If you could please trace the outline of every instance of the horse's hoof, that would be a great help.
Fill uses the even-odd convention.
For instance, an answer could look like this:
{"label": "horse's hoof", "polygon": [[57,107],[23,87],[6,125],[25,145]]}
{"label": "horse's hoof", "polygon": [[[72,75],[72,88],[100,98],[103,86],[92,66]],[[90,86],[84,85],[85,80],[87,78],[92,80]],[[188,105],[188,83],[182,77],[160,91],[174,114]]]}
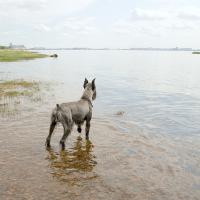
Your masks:
{"label": "horse's hoof", "polygon": [[89,140],[89,136],[86,135],[86,140]]}
{"label": "horse's hoof", "polygon": [[46,147],[49,148],[50,148],[50,141],[47,140],[45,144]]}
{"label": "horse's hoof", "polygon": [[82,130],[80,127],[79,128],[78,126],[77,130],[80,134]]}
{"label": "horse's hoof", "polygon": [[65,144],[62,140],[60,143],[62,150],[66,149],[65,148]]}

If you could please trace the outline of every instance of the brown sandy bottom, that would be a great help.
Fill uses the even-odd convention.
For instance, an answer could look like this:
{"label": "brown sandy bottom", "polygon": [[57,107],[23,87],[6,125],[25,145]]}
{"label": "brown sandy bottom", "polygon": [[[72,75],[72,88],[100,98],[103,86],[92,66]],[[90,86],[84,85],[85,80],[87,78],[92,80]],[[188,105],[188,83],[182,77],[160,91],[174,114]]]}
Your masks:
{"label": "brown sandy bottom", "polygon": [[153,137],[138,130],[130,124],[123,123],[129,130],[128,134],[115,127],[114,123],[104,119],[96,118],[92,120],[91,134],[90,141],[85,140],[84,133],[78,134],[75,129],[68,139],[66,145],[66,151],[60,151],[59,146],[59,140],[62,134],[62,127],[58,125],[52,139],[52,149],[46,150],[44,145],[49,126],[49,113],[43,112],[34,112],[24,117],[20,116],[10,120],[2,118],[0,128],[0,144],[1,148],[0,155],[0,199],[4,200],[43,199],[79,199],[83,200],[94,199],[120,199],[157,200],[168,199],[200,200],[200,176],[199,169],[200,161],[199,152],[194,151],[199,149],[199,141],[174,141],[165,137]]}

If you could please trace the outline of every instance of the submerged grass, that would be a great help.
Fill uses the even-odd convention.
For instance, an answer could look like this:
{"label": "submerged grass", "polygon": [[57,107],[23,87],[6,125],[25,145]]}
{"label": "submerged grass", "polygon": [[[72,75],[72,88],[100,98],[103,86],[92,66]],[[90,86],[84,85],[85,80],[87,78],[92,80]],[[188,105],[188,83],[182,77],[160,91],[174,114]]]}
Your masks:
{"label": "submerged grass", "polygon": [[0,83],[0,88],[14,88],[18,87],[29,88],[34,87],[39,85],[37,84],[39,83],[35,82],[26,81],[22,79],[18,80],[12,80],[1,82]]}
{"label": "submerged grass", "polygon": [[6,81],[0,82],[0,97],[9,97],[26,96],[31,96],[36,92],[40,90],[39,86],[39,82],[34,82],[36,81],[31,82],[23,80],[8,80],[10,81]]}
{"label": "submerged grass", "polygon": [[0,49],[0,62],[11,62],[21,60],[28,60],[38,58],[44,58],[49,56],[45,54],[39,54],[41,53],[34,52],[23,50],[18,50],[4,49]]}
{"label": "submerged grass", "polygon": [[12,80],[0,81],[0,114],[3,116],[8,116],[13,115],[19,113],[19,110],[23,108],[21,107],[23,102],[29,103],[33,102],[37,102],[41,101],[41,84],[40,82],[32,81],[26,81],[22,79],[17,79],[19,80]]}

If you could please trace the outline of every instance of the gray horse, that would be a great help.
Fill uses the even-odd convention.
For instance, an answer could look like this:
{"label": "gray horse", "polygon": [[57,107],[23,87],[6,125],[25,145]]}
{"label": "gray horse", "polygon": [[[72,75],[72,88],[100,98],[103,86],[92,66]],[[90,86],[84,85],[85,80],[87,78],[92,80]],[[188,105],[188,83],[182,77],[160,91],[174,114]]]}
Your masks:
{"label": "gray horse", "polygon": [[86,135],[86,139],[89,139],[90,122],[92,117],[92,110],[93,104],[92,106],[92,101],[96,99],[96,91],[95,80],[94,78],[90,84],[86,78],[85,77],[84,86],[83,84],[84,90],[83,95],[79,101],[71,102],[67,103],[57,104],[55,108],[53,109],[51,117],[51,122],[48,136],[46,139],[46,146],[50,148],[50,142],[53,131],[57,123],[60,122],[62,125],[64,129],[64,133],[60,141],[60,143],[63,150],[65,147],[65,143],[66,139],[71,132],[73,127],[74,123],[78,126],[77,131],[81,133],[81,125],[83,125],[84,121],[86,121],[86,125],[85,129]]}

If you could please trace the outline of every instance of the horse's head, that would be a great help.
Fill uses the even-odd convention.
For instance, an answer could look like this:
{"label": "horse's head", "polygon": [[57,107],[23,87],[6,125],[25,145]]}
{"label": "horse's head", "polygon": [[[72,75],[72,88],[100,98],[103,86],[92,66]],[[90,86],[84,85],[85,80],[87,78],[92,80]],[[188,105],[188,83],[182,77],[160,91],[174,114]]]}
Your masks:
{"label": "horse's head", "polygon": [[83,86],[85,90],[86,91],[87,91],[92,94],[92,100],[95,100],[96,98],[96,90],[95,79],[93,79],[91,83],[86,79],[88,78],[85,78]]}

